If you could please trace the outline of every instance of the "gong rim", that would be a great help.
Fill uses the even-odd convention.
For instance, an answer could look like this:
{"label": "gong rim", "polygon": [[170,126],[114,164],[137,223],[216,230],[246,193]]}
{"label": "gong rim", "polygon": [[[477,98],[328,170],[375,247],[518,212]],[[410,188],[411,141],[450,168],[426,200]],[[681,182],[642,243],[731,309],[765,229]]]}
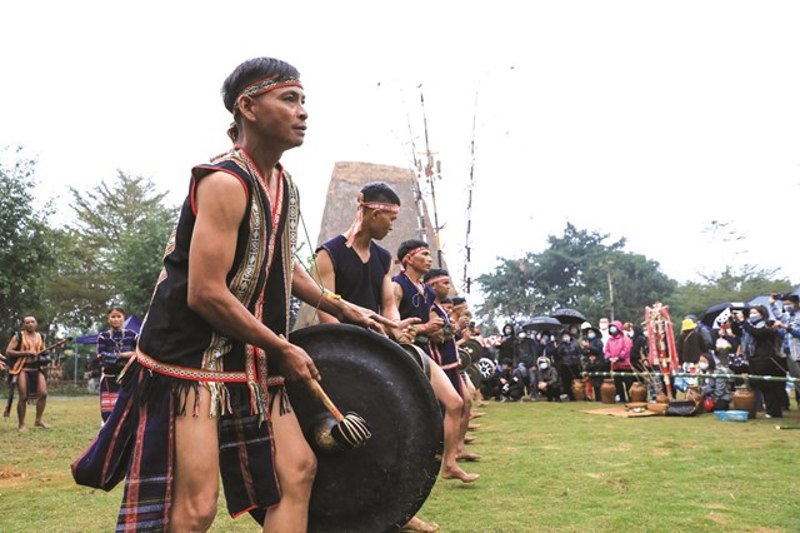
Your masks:
{"label": "gong rim", "polygon": [[[395,531],[405,524],[423,505],[434,485],[439,471],[442,448],[442,419],[438,402],[422,369],[403,347],[386,338],[359,327],[340,324],[320,324],[296,331],[291,336],[291,342],[305,349],[314,361],[322,376],[321,385],[342,413],[353,411],[366,418],[373,435],[364,447],[331,455],[317,454],[318,465],[309,510],[309,532],[358,532]],[[313,446],[313,427],[326,410],[310,393],[304,383],[286,382],[291,402],[306,437]]]}

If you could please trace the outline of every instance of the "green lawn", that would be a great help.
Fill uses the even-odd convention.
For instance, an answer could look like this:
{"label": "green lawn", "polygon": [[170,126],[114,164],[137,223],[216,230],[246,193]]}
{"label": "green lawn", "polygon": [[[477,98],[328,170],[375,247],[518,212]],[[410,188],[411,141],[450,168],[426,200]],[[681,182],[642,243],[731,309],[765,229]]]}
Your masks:
{"label": "green lawn", "polygon": [[[484,461],[468,467],[482,476],[474,485],[439,480],[419,516],[439,523],[444,532],[655,531],[800,531],[800,498],[797,466],[800,462],[800,431],[776,431],[776,424],[800,426],[796,407],[781,421],[761,419],[744,423],[718,422],[713,415],[677,419],[660,417],[627,419],[587,414],[581,411],[604,406],[584,403],[530,403],[502,404],[489,402],[472,450],[483,455]],[[99,427],[98,397],[51,398],[46,418],[54,428],[17,433],[15,418],[0,419],[0,532],[75,532],[112,531],[122,491],[120,486],[109,494],[74,485],[67,465],[90,441]],[[246,516],[233,522],[226,514],[223,500],[212,531],[259,531],[254,522]]]}

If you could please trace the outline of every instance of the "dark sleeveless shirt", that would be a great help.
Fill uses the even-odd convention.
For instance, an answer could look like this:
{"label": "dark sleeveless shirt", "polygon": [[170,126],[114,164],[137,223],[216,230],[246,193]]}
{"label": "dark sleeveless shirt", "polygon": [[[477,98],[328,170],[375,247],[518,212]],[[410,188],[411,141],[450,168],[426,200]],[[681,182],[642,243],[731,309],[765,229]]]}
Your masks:
{"label": "dark sleeveless shirt", "polygon": [[383,280],[391,267],[391,254],[373,241],[370,245],[370,258],[365,264],[354,249],[346,245],[346,239],[342,234],[325,242],[317,249],[317,253],[324,249],[329,255],[333,265],[335,277],[335,293],[350,302],[379,313],[381,313]]}
{"label": "dark sleeveless shirt", "polygon": [[273,213],[265,187],[252,162],[243,149],[238,147],[208,163],[193,168],[189,194],[182,207],[178,221],[167,244],[162,270],[140,333],[138,349],[156,360],[179,366],[229,371],[245,370],[244,343],[218,332],[199,315],[190,309],[187,302],[189,249],[196,220],[195,193],[198,182],[209,174],[220,171],[233,175],[241,181],[247,196],[247,207],[238,230],[234,261],[226,277],[228,288],[249,311],[277,334],[287,332],[287,301],[290,296],[292,251],[295,233],[285,231],[288,218],[294,219],[298,208],[296,192],[290,178],[281,168],[282,209],[277,225],[273,224]]}
{"label": "dark sleeveless shirt", "polygon": [[403,295],[399,307],[399,311],[401,319],[405,319],[413,317],[419,318],[423,324],[428,322],[430,317],[430,310],[435,298],[435,292],[429,287],[424,284],[424,293],[421,293],[417,287],[404,273],[400,273],[392,278],[392,281],[397,282],[401,287],[403,291]]}
{"label": "dark sleeveless shirt", "polygon": [[[441,357],[441,361],[438,361],[440,365],[446,365],[458,362],[458,358],[456,342],[455,338],[453,337],[440,344],[436,344],[436,350]],[[450,324],[451,322],[447,312],[440,306],[435,303],[432,307],[433,312],[443,320],[445,324]]]}

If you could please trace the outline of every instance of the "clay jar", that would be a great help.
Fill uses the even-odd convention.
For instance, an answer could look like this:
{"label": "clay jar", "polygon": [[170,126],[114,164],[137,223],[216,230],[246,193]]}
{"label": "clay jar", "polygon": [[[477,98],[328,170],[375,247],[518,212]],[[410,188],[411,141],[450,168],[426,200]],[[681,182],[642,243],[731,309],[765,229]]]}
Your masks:
{"label": "clay jar", "polygon": [[615,404],[616,387],[613,379],[605,379],[601,386],[601,399],[602,403],[609,404]]}
{"label": "clay jar", "polygon": [[646,402],[647,398],[647,390],[646,386],[639,382],[634,382],[631,386],[629,390],[629,396],[631,402],[641,403]]}
{"label": "clay jar", "polygon": [[571,383],[571,388],[573,396],[576,401],[582,401],[585,399],[584,386],[584,382],[580,379],[573,379]]}
{"label": "clay jar", "polygon": [[742,386],[737,386],[732,398],[734,409],[739,410],[745,410],[749,412],[748,419],[756,419],[756,396],[754,391],[747,385],[740,385]]}

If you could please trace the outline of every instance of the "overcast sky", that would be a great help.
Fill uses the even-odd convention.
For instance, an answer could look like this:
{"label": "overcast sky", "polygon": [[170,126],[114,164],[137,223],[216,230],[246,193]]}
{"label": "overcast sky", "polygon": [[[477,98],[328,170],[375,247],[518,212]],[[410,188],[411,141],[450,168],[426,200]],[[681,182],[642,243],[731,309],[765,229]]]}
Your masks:
{"label": "overcast sky", "polygon": [[[21,144],[40,160],[38,199],[57,198],[59,220],[69,219],[67,186],[85,188],[114,176],[115,169],[151,177],[176,205],[186,194],[190,168],[229,147],[225,131],[230,119],[218,93],[223,80],[241,60],[265,54],[288,60],[302,72],[310,118],[305,145],[286,154],[283,161],[300,185],[303,211],[312,239],[316,239],[328,183],[335,161],[362,161],[410,167],[413,151],[424,147],[419,85],[424,95],[430,145],[441,161],[443,174],[436,191],[445,252],[455,277],[460,281],[473,118],[477,116],[472,275],[491,271],[498,256],[512,257],[544,249],[547,235],[562,233],[566,223],[628,239],[628,249],[658,261],[666,274],[682,282],[743,262],[777,269],[798,284],[797,219],[800,191],[800,3],[715,1],[399,2],[148,2],[40,2],[29,0],[1,5],[0,144]],[[706,231],[715,220],[740,240],[724,240]],[[414,216],[410,205],[401,216]]]}

